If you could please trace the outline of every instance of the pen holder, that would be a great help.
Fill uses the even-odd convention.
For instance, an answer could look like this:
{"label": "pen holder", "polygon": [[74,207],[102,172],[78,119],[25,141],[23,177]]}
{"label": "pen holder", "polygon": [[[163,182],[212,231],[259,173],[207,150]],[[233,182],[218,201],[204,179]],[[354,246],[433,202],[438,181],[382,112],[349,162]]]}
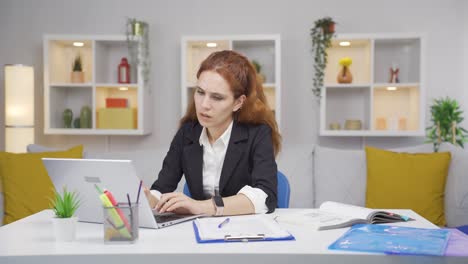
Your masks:
{"label": "pen holder", "polygon": [[130,205],[127,203],[119,203],[115,206],[109,207],[103,207],[103,213],[104,217],[103,221],[104,233],[104,244],[127,243],[134,243],[138,240],[139,232],[138,204],[134,203]]}

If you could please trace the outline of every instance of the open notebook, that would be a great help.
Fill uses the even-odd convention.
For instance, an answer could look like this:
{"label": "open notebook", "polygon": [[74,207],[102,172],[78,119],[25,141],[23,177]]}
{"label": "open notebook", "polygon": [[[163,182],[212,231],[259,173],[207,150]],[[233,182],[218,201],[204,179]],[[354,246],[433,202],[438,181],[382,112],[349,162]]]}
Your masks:
{"label": "open notebook", "polygon": [[280,216],[277,221],[284,222],[312,225],[314,226],[319,230],[324,230],[347,227],[360,223],[369,224],[389,223],[398,222],[402,222],[414,220],[408,217],[389,212],[357,206],[341,203],[328,201],[321,204],[320,209],[315,209],[304,211],[304,212],[286,216]]}

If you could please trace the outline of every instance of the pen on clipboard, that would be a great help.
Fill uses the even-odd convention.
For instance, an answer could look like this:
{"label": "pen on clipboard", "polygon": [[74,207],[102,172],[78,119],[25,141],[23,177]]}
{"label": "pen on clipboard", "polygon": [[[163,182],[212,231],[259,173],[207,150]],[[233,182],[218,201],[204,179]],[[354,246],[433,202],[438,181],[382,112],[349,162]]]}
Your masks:
{"label": "pen on clipboard", "polygon": [[230,219],[231,218],[227,218],[221,222],[218,226],[218,228],[221,228],[228,223],[229,223]]}

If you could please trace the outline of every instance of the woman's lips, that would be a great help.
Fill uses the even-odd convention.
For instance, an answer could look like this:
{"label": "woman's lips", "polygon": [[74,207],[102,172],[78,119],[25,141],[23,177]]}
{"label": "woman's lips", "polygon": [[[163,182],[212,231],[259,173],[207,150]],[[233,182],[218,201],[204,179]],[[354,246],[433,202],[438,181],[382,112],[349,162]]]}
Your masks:
{"label": "woman's lips", "polygon": [[206,114],[200,113],[200,115],[203,119],[207,119],[206,120],[211,118],[212,117]]}

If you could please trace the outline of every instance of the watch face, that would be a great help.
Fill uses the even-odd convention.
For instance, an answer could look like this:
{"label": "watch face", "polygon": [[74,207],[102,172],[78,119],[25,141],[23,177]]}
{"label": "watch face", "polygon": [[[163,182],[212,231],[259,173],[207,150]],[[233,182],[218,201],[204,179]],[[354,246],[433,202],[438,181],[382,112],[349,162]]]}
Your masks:
{"label": "watch face", "polygon": [[219,207],[224,207],[224,203],[222,197],[220,196],[214,196],[213,199],[215,203],[216,206]]}

